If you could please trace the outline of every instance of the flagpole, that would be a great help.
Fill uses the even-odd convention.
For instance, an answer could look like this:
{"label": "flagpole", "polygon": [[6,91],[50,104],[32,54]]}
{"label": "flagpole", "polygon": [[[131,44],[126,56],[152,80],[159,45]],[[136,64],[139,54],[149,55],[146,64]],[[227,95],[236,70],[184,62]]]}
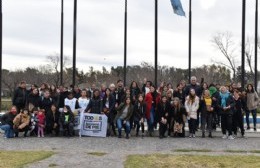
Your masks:
{"label": "flagpole", "polygon": [[76,46],[77,30],[77,0],[74,0],[74,26],[73,31],[74,29],[73,34],[73,79],[72,83],[75,87],[76,81]]}
{"label": "flagpole", "polygon": [[124,86],[126,86],[126,74],[127,58],[127,0],[125,0],[125,13],[124,28]]}
{"label": "flagpole", "polygon": [[158,0],[155,0],[155,70],[154,74],[155,72],[155,77],[154,82],[156,89],[157,87],[157,79],[158,63]]}
{"label": "flagpole", "polygon": [[255,87],[257,91],[258,77],[258,69],[257,65],[258,59],[257,61],[258,52],[257,54],[258,50],[258,0],[256,0],[256,4],[255,17]]}
{"label": "flagpole", "polygon": [[60,52],[60,85],[63,85],[63,38],[64,32],[63,34],[64,26],[64,0],[61,0],[61,37]]}
{"label": "flagpole", "polygon": [[192,32],[192,2],[193,1],[189,0],[189,52],[188,69],[189,81],[190,83],[191,77],[191,49],[193,48],[191,48]]}
{"label": "flagpole", "polygon": [[2,108],[2,21],[3,23],[2,18],[2,0],[0,0],[0,112]]}
{"label": "flagpole", "polygon": [[245,30],[246,14],[246,0],[242,0],[242,46],[241,61],[242,65],[241,63],[241,85],[243,89],[245,85]]}

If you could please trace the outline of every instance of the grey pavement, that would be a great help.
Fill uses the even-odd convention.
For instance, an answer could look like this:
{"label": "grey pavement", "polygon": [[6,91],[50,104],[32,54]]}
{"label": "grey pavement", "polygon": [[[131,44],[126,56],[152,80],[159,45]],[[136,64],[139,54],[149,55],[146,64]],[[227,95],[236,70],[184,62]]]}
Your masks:
{"label": "grey pavement", "polygon": [[[59,137],[55,138],[51,137],[39,138],[34,137],[24,138],[20,137],[15,139],[8,139],[0,138],[0,151],[5,150],[26,150],[30,151],[39,150],[54,151],[56,154],[49,158],[27,166],[31,168],[43,167],[44,168],[50,165],[57,165],[57,167],[79,168],[83,167],[90,168],[108,167],[115,168],[122,168],[127,156],[133,154],[169,153],[176,154],[173,150],[180,149],[208,149],[216,152],[206,154],[220,155],[218,154],[228,154],[223,152],[226,150],[246,150],[244,151],[260,150],[260,138],[253,137],[245,138],[238,138],[234,140],[221,139],[221,137],[216,137],[212,139],[208,138],[203,139],[200,137],[192,138],[173,138],[169,137],[164,139],[160,139],[157,137],[144,137],[144,139],[137,137],[132,137],[128,140],[124,138],[120,139],[113,137],[104,138],[84,137],[80,138],[76,137],[71,138]],[[104,152],[108,154],[102,156],[95,156],[88,154],[90,152]]]}

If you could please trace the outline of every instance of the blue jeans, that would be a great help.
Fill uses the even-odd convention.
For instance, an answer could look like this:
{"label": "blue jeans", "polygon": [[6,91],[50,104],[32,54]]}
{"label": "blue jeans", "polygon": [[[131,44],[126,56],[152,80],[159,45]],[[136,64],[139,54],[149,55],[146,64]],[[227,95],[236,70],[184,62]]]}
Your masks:
{"label": "blue jeans", "polygon": [[154,119],[155,111],[154,107],[152,107],[150,113],[150,117],[147,121],[148,125],[148,130],[149,132],[153,132],[154,130]]}
{"label": "blue jeans", "polygon": [[9,125],[8,124],[0,126],[1,129],[5,131],[5,137],[8,138],[13,138],[14,137],[14,133],[13,128]]}
{"label": "blue jeans", "polygon": [[[121,134],[123,123],[124,120],[120,118],[118,118],[117,121],[118,133],[120,137],[121,135]],[[126,134],[129,134],[130,132],[130,123],[131,122],[127,121],[126,120],[125,129]]]}
{"label": "blue jeans", "polygon": [[250,113],[252,113],[253,120],[254,128],[256,128],[257,116],[256,109],[252,110],[246,110],[246,117],[247,127],[250,127],[249,118]]}

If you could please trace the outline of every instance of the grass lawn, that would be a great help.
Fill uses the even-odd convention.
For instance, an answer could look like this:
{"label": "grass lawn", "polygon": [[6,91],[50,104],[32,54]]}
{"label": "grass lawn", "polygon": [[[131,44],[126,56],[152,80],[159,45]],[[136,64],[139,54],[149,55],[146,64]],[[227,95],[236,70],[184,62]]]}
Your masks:
{"label": "grass lawn", "polygon": [[20,168],[26,165],[27,164],[42,160],[52,156],[54,153],[55,152],[45,151],[7,151],[0,151],[0,168]]}
{"label": "grass lawn", "polygon": [[243,155],[244,156],[237,156],[239,155],[233,156],[228,155],[224,156],[218,156],[196,155],[182,155],[160,154],[153,154],[151,155],[131,155],[127,157],[127,159],[124,164],[125,168],[151,168],[149,167],[156,168],[173,168],[171,167],[178,168],[213,168],[253,168],[260,167],[260,157],[251,155],[247,156]]}

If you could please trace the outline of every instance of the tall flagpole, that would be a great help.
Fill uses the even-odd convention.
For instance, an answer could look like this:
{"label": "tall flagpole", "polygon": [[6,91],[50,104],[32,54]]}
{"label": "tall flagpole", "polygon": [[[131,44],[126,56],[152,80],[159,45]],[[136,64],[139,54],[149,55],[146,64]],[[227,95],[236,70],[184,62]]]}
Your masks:
{"label": "tall flagpole", "polygon": [[64,32],[63,34],[64,26],[64,0],[61,0],[61,39],[60,43],[61,41],[60,48],[60,85],[63,85],[63,40]]}
{"label": "tall flagpole", "polygon": [[189,81],[190,83],[191,77],[191,52],[192,46],[191,48],[192,43],[191,45],[192,37],[192,2],[193,1],[189,0],[189,52],[188,69]]}
{"label": "tall flagpole", "polygon": [[2,103],[2,21],[3,23],[2,18],[2,0],[0,0],[0,109],[1,111]]}
{"label": "tall flagpole", "polygon": [[127,0],[125,0],[125,13],[124,28],[124,86],[126,86],[126,71],[127,67],[126,69],[127,63]]}
{"label": "tall flagpole", "polygon": [[258,52],[257,54],[258,50],[258,0],[256,0],[256,4],[255,17],[255,88],[257,88],[258,80],[258,69],[257,65],[258,59],[257,60]]}
{"label": "tall flagpole", "polygon": [[76,83],[76,46],[77,30],[77,0],[74,0],[74,24],[73,28],[74,26],[73,31],[74,29],[73,34],[73,77],[72,84],[75,85]]}
{"label": "tall flagpole", "polygon": [[158,63],[158,0],[155,0],[155,70],[154,74],[155,72],[155,77],[154,82],[156,89],[157,87],[157,79]]}
{"label": "tall flagpole", "polygon": [[242,65],[241,63],[241,85],[243,89],[245,85],[245,29],[246,13],[246,0],[242,0],[242,46],[241,61]]}

